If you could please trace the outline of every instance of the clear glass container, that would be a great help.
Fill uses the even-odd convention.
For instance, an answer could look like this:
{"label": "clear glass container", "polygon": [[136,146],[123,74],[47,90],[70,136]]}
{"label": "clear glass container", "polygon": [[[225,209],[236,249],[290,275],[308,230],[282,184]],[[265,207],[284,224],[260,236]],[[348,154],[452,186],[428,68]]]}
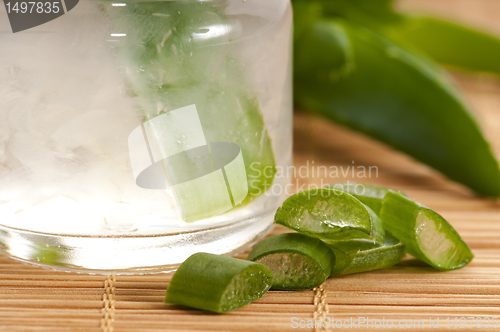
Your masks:
{"label": "clear glass container", "polygon": [[290,180],[284,171],[291,163],[292,108],[291,87],[291,33],[292,15],[289,0],[109,1],[84,1],[57,19],[27,30],[12,34],[4,7],[0,7],[0,166],[0,252],[24,261],[86,271],[131,273],[169,270],[195,252],[230,254],[243,250],[269,231],[277,208],[283,199]]}

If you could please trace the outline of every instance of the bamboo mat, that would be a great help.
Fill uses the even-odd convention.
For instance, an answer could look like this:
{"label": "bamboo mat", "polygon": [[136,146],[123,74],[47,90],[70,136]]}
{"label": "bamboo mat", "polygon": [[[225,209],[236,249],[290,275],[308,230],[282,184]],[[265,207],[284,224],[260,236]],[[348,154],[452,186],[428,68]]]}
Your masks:
{"label": "bamboo mat", "polygon": [[[440,329],[447,330],[445,318],[466,317],[468,326],[462,330],[477,329],[469,317],[500,317],[500,203],[476,197],[459,185],[450,182],[437,173],[405,156],[366,138],[307,114],[298,112],[295,116],[295,167],[306,166],[310,177],[296,179],[295,188],[328,182],[353,180],[393,187],[437,211],[450,221],[473,250],[475,258],[465,269],[449,272],[438,272],[408,257],[392,269],[330,279],[318,289],[294,292],[270,291],[262,298],[247,306],[225,315],[216,315],[162,303],[171,274],[136,276],[104,276],[67,273],[25,265],[0,255],[0,331],[135,331],[267,331],[302,330],[291,327],[295,316],[297,322],[328,317],[337,321],[365,317],[375,322],[392,320],[395,329],[402,320],[403,325],[424,323],[418,330],[423,331],[432,330],[430,324],[440,318]],[[496,154],[500,156],[500,82],[489,77],[456,75],[459,86],[477,111],[480,122],[493,143]],[[351,174],[337,178],[326,177],[323,171],[312,176],[312,170],[320,166],[348,167],[353,166],[378,167],[378,175],[365,179],[354,179]],[[358,320],[357,331],[384,330],[367,324],[361,325]],[[283,232],[284,228],[276,227],[271,234]],[[407,1],[403,5],[414,5],[415,1]]]}
{"label": "bamboo mat", "polygon": [[[338,320],[366,317],[372,320],[392,320],[395,325],[401,320],[411,322],[421,319],[427,331],[431,319],[441,318],[440,329],[447,329],[442,320],[448,317],[487,317],[500,316],[500,204],[494,201],[475,197],[466,189],[450,182],[430,169],[377,143],[305,113],[296,113],[295,118],[295,166],[308,166],[309,178],[296,178],[296,187],[325,183],[333,181],[359,180],[350,175],[337,178],[325,177],[324,171],[312,176],[312,168],[319,166],[347,167],[352,166],[378,166],[378,176],[362,180],[403,190],[411,197],[438,211],[453,224],[473,250],[475,258],[470,265],[458,271],[438,272],[408,257],[392,269],[331,279],[318,289],[296,292],[271,291],[254,303],[228,314],[216,315],[165,304],[163,299],[171,274],[138,276],[100,276],[60,272],[26,265],[0,256],[0,331],[202,331],[269,331],[296,330],[291,327],[293,317],[300,321],[326,316]],[[500,95],[500,83],[488,78],[459,77],[460,84],[480,113],[478,115],[487,133],[494,140],[496,152],[500,152]],[[373,331],[371,327],[363,325],[358,330]],[[283,228],[275,227],[273,234],[284,232]]]}

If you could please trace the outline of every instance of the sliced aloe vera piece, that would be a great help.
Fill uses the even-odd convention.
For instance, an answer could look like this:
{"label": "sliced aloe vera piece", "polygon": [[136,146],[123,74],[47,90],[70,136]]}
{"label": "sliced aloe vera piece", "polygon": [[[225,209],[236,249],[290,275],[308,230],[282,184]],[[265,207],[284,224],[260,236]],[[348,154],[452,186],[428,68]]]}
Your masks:
{"label": "sliced aloe vera piece", "polygon": [[383,247],[384,242],[379,240],[378,241],[374,241],[366,239],[338,239],[336,240],[323,240],[330,248],[334,252],[335,256],[335,261],[332,265],[332,269],[331,276],[340,275],[352,262],[357,252]]}
{"label": "sliced aloe vera piece", "polygon": [[[382,202],[384,198],[386,193],[390,190],[394,190],[389,188],[373,185],[368,184],[350,183],[339,183],[335,184],[329,184],[325,186],[328,188],[344,191],[350,194],[355,197],[374,211],[378,216],[382,206]],[[406,196],[404,193],[400,192],[402,195]]]}
{"label": "sliced aloe vera piece", "polygon": [[327,243],[335,256],[335,263],[332,267],[331,277],[355,273],[364,272],[391,267],[399,262],[405,254],[405,248],[404,244],[393,236],[386,232],[384,243],[364,243],[363,240],[355,239],[343,241],[328,241]]}
{"label": "sliced aloe vera piece", "polygon": [[341,275],[344,270],[350,265],[353,259],[352,255],[342,250],[336,248],[332,246],[333,247],[329,247],[334,254],[335,258],[334,263],[332,266],[330,277],[333,277]]}
{"label": "sliced aloe vera piece", "polygon": [[391,189],[387,188],[368,184],[348,183],[338,183],[336,184],[329,184],[325,187],[330,188],[343,191],[348,193],[355,197],[363,203],[369,207],[378,215],[380,211],[382,205],[382,201],[387,191]]}
{"label": "sliced aloe vera piece", "polygon": [[405,243],[407,252],[419,259],[440,270],[452,270],[460,268],[468,264],[473,258],[473,254],[467,245],[451,225],[440,215],[428,208],[396,192],[389,191],[386,195],[384,199],[380,215],[385,229]]}
{"label": "sliced aloe vera piece", "polygon": [[368,247],[356,240],[352,240],[343,242],[329,243],[331,249],[334,253],[336,257],[335,265],[332,268],[331,277],[342,275],[364,272],[391,267],[399,262],[405,254],[405,245],[400,241],[386,232],[385,242],[377,246]]}
{"label": "sliced aloe vera piece", "polygon": [[337,240],[322,240],[327,244],[332,247],[340,249],[346,252],[356,252],[360,250],[366,250],[383,246],[384,242],[382,241],[374,241],[366,239],[341,239]]}
{"label": "sliced aloe vera piece", "polygon": [[374,242],[383,242],[385,232],[382,227],[382,223],[376,214],[372,210],[350,194],[341,191],[324,188],[303,191],[290,196],[277,211],[275,215],[275,222],[279,224],[304,234],[322,239],[330,240],[347,239],[368,239]]}
{"label": "sliced aloe vera piece", "polygon": [[336,276],[341,275],[344,270],[351,264],[357,252],[370,249],[377,248],[383,246],[383,243],[376,241],[371,241],[364,239],[349,239],[345,240],[325,240],[325,242],[330,248],[335,255],[335,259],[332,266],[331,276]]}
{"label": "sliced aloe vera piece", "polygon": [[195,308],[221,313],[231,311],[249,303],[263,296],[272,285],[272,275],[268,268],[264,265],[245,260],[205,253],[196,253],[188,258],[178,269],[172,278],[166,292],[165,302],[183,305]]}
{"label": "sliced aloe vera piece", "polygon": [[330,276],[332,264],[335,264],[335,256],[326,244],[319,239],[296,233],[286,233],[270,237],[257,244],[248,256],[248,260],[263,264],[269,268],[273,275],[273,282],[272,289],[289,290],[310,289],[320,285]]}
{"label": "sliced aloe vera piece", "polygon": [[[119,32],[127,35],[114,41],[115,49],[118,61],[122,67],[130,92],[134,97],[143,120],[146,121],[168,112],[193,104],[196,106],[205,137],[207,142],[229,142],[237,144],[241,150],[247,177],[248,194],[240,204],[246,204],[262,194],[272,183],[276,170],[272,143],[266,128],[257,96],[246,75],[242,61],[231,47],[230,27],[223,9],[224,3],[220,1],[124,1],[126,6],[111,6],[111,1],[100,1],[102,9],[110,20],[112,32]],[[154,128],[157,132],[153,136],[161,138],[164,133],[161,128]],[[179,144],[184,144],[183,137],[179,137]],[[193,197],[197,194],[193,188]]]}
{"label": "sliced aloe vera piece", "polygon": [[385,243],[381,247],[358,251],[354,256],[351,262],[341,274],[343,275],[369,271],[388,268],[400,262],[405,254],[405,245],[400,241],[389,234],[386,233]]}

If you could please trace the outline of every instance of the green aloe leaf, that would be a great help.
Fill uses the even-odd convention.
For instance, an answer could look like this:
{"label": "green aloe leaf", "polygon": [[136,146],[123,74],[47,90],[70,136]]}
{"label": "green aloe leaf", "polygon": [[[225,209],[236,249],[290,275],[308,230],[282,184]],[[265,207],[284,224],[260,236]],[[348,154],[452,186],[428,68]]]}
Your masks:
{"label": "green aloe leaf", "polygon": [[[393,7],[393,0],[320,0],[315,2],[317,7],[316,11],[330,17],[341,17],[349,21],[366,27],[386,37],[399,44],[423,53],[441,64],[467,70],[500,74],[500,38],[482,31],[446,20],[434,17],[396,12]],[[304,0],[293,0],[298,4]]]}
{"label": "green aloe leaf", "polygon": [[[480,194],[500,197],[500,169],[488,143],[483,136],[479,126],[453,87],[449,84],[436,66],[425,58],[407,50],[386,38],[363,27],[340,19],[310,19],[309,14],[295,16],[301,22],[315,22],[308,25],[301,23],[300,33],[295,40],[295,98],[299,106],[371,136],[394,147],[435,168],[454,180],[464,184]],[[332,62],[328,63],[328,54],[334,50],[339,54],[331,54]]]}
{"label": "green aloe leaf", "polygon": [[500,39],[492,35],[445,20],[433,17],[412,15],[401,15],[404,19],[399,22],[382,27],[386,34],[394,39],[410,44],[438,62],[450,66],[472,71],[489,72],[500,75]]}

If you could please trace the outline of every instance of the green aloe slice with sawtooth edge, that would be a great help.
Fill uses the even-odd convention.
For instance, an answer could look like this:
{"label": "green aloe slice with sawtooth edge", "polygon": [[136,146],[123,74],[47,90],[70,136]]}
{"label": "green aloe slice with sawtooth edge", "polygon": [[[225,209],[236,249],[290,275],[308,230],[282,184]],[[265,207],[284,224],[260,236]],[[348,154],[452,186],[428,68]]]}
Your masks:
{"label": "green aloe slice with sawtooth edge", "polygon": [[329,247],[322,240],[297,233],[286,233],[270,237],[257,244],[249,254],[248,260],[267,265],[273,275],[273,282],[272,289],[287,290],[311,289],[320,285],[330,276],[332,264],[335,264],[335,257]]}
{"label": "green aloe slice with sawtooth edge", "polygon": [[275,223],[279,224],[304,234],[325,240],[352,239],[365,239],[374,242],[383,242],[385,234],[380,219],[372,210],[350,194],[341,191],[325,188],[317,188],[303,191],[290,196],[277,211],[275,215]]}
{"label": "green aloe slice with sawtooth edge", "polygon": [[440,215],[428,208],[396,192],[389,191],[385,196],[380,214],[384,227],[395,236],[405,243],[407,252],[419,259],[440,270],[452,270],[460,268],[468,264],[473,258],[473,254],[467,245],[451,225]]}
{"label": "green aloe slice with sawtooth edge", "polygon": [[[117,58],[124,70],[130,92],[133,96],[140,110],[142,120],[146,121],[170,111],[195,103],[207,142],[229,142],[237,144],[241,149],[248,181],[248,194],[240,205],[249,203],[268,188],[272,182],[276,171],[274,155],[270,138],[267,132],[258,100],[246,78],[237,54],[232,54],[229,49],[230,37],[228,32],[213,38],[201,38],[212,26],[227,27],[226,17],[221,7],[222,1],[201,2],[195,1],[126,1],[126,6],[110,8],[111,2],[104,1],[100,7],[110,20],[113,31],[126,32],[127,36],[116,43],[115,50]],[[250,179],[248,174],[260,174]]]}

